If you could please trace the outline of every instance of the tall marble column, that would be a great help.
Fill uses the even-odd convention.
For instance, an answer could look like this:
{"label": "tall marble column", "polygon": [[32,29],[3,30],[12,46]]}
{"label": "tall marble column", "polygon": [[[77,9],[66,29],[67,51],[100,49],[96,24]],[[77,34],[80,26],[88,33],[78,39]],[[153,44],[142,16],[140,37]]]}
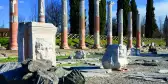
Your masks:
{"label": "tall marble column", "polygon": [[94,0],[94,48],[97,49],[102,48],[100,45],[100,24],[99,11],[99,4],[101,0]]}
{"label": "tall marble column", "polygon": [[80,0],[80,8],[79,6],[80,12],[79,22],[80,26],[80,43],[79,48],[84,49],[86,49],[85,40],[85,0]]}
{"label": "tall marble column", "polygon": [[61,29],[62,27],[61,40],[61,49],[70,49],[69,45],[68,44],[68,17],[67,19],[68,15],[67,4],[67,0],[62,0],[62,22]]}
{"label": "tall marble column", "polygon": [[107,21],[108,22],[107,27],[108,32],[107,35],[107,45],[111,45],[112,43],[112,36],[113,38],[112,33],[112,5],[115,3],[111,1],[108,1],[108,8]]}
{"label": "tall marble column", "polygon": [[10,0],[10,44],[9,49],[12,50],[18,50],[17,38],[18,30],[18,0]]}
{"label": "tall marble column", "polygon": [[138,14],[137,17],[137,31],[136,35],[137,33],[136,40],[136,45],[137,49],[140,49],[141,47],[141,23],[139,22],[141,22],[140,18],[140,14]]}
{"label": "tall marble column", "polygon": [[120,43],[117,43],[123,45],[123,9],[120,9],[119,13],[119,17],[118,30],[119,41],[118,42]]}
{"label": "tall marble column", "polygon": [[38,0],[38,22],[42,22],[45,23],[45,0]]}
{"label": "tall marble column", "polygon": [[132,12],[129,12],[128,15],[128,49],[131,49],[132,47]]}

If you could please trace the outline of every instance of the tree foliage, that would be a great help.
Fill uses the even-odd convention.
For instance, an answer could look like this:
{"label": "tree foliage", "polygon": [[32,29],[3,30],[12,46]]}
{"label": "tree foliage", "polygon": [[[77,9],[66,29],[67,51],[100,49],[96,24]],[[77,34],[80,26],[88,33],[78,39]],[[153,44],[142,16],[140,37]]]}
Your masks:
{"label": "tree foliage", "polygon": [[119,14],[119,10],[122,9],[123,9],[123,32],[125,36],[127,33],[128,27],[127,29],[128,21],[128,12],[130,12],[131,8],[130,7],[130,3],[129,5],[130,1],[131,0],[118,0],[117,2],[117,24],[119,20],[118,19],[119,19],[119,15],[118,14]]}
{"label": "tree foliage", "polygon": [[99,7],[100,11],[100,33],[101,35],[105,34],[106,20],[106,0],[101,0],[100,3]]}
{"label": "tree foliage", "polygon": [[71,25],[70,29],[71,27],[70,33],[77,34],[79,34],[79,6],[80,0],[69,0],[70,10],[70,27]]}
{"label": "tree foliage", "polygon": [[89,0],[89,31],[90,35],[93,35],[94,33],[94,0]]}
{"label": "tree foliage", "polygon": [[154,36],[154,32],[160,31],[158,29],[158,27],[156,23],[154,11],[155,9],[153,5],[154,1],[153,3],[153,0],[147,0],[146,14],[146,18],[145,29],[145,34],[147,38],[150,38]]}
{"label": "tree foliage", "polygon": [[61,32],[61,26],[60,28],[61,23],[62,9],[62,5],[60,1],[61,0],[56,1],[58,0],[52,0],[51,2],[47,4],[46,9],[45,18],[47,23],[51,23],[57,27],[58,27],[58,30],[56,31]]}
{"label": "tree foliage", "polygon": [[132,23],[133,31],[133,36],[136,37],[136,31],[137,19],[138,11],[137,6],[135,0],[131,0],[130,4],[131,4],[132,17],[133,25]]}

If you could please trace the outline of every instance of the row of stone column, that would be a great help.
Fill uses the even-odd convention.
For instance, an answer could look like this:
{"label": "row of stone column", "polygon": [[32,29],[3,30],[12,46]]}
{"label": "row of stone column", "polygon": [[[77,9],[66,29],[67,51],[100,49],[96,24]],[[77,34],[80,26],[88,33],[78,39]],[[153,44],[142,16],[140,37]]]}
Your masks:
{"label": "row of stone column", "polygon": [[[17,41],[18,23],[18,0],[10,0],[10,49],[13,50],[17,50]],[[68,11],[67,6],[68,8],[67,1],[68,0],[62,0],[62,23],[61,28],[62,26],[61,41],[61,48],[64,49],[70,49],[70,48],[68,44],[68,18],[67,20],[68,15]],[[93,47],[97,49],[100,48],[101,48],[100,43],[100,25],[99,10],[99,6],[100,0],[94,0],[94,45]],[[79,48],[84,49],[86,49],[87,48],[85,42],[85,0],[80,0],[80,8],[79,6],[80,12],[79,24],[80,26],[80,43]],[[107,41],[107,45],[111,45],[112,43],[112,5],[114,4],[112,1],[108,1],[108,12],[107,19],[108,23],[107,30],[108,28]],[[45,23],[45,1],[43,0],[38,0],[39,5],[38,6],[38,21],[42,23]],[[121,9],[119,13],[119,20],[118,27],[119,44],[123,44],[123,10]],[[131,11],[128,15],[128,29],[129,33],[128,41],[128,47],[131,48],[132,48],[132,14]],[[141,41],[140,19],[140,15],[138,15],[137,20],[138,18],[137,25],[137,48],[140,48]]]}
{"label": "row of stone column", "polygon": [[[100,25],[99,10],[99,6],[100,0],[94,0],[94,46],[92,47],[97,48],[101,48],[100,43]],[[68,32],[67,29],[68,31],[67,27],[68,29],[67,24],[67,15],[68,17],[67,8],[67,0],[62,0],[62,7],[63,5],[62,10],[63,8],[62,12],[63,11],[62,21],[63,19],[62,24],[62,29],[63,29],[62,33],[61,44],[61,48],[64,49],[70,49],[69,45],[68,44],[68,35],[67,37]],[[86,49],[87,48],[85,42],[85,0],[80,0],[80,8],[79,6],[80,12],[79,24],[80,26],[80,41],[79,48],[84,49]]]}
{"label": "row of stone column", "polygon": [[[9,19],[10,23],[10,30],[9,28],[10,32],[9,30],[10,36],[9,44],[10,42],[9,49],[12,50],[18,50],[17,35],[18,37],[17,33],[18,35],[18,0],[11,0],[9,1],[10,11],[10,15],[9,13],[10,17],[10,21]],[[38,5],[39,3],[38,8],[38,21],[44,23],[45,23],[45,4],[44,0],[38,0]]]}

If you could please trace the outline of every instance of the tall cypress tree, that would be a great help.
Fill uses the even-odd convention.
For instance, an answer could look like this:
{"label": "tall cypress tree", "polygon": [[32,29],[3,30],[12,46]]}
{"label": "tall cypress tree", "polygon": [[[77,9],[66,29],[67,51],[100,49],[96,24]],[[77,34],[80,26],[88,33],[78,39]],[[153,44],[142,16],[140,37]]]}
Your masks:
{"label": "tall cypress tree", "polygon": [[123,9],[123,34],[126,35],[127,33],[128,28],[127,27],[128,23],[128,19],[127,16],[128,18],[128,13],[131,9],[130,10],[130,5],[129,4],[130,0],[118,0],[117,3],[117,23],[119,21],[118,18],[119,18],[118,15],[120,9]]}
{"label": "tall cypress tree", "polygon": [[89,0],[89,31],[90,35],[93,35],[94,33],[94,0]]}
{"label": "tall cypress tree", "polygon": [[117,15],[116,13],[117,17],[117,31],[118,29],[119,17],[119,10],[122,9],[123,9],[123,0],[118,0],[117,3]]}
{"label": "tall cypress tree", "polygon": [[153,5],[154,1],[153,3],[153,0],[147,0],[146,14],[146,18],[145,29],[145,34],[147,38],[151,38],[153,36],[154,32],[158,30],[158,27],[156,23],[154,11],[155,9]]}
{"label": "tall cypress tree", "polygon": [[137,18],[138,13],[137,6],[135,0],[131,0],[130,4],[131,4],[132,17],[133,25],[132,23],[133,29],[133,36],[135,37],[136,36],[136,32]]}
{"label": "tall cypress tree", "polygon": [[100,3],[99,8],[100,6],[100,33],[101,35],[105,34],[106,20],[106,0],[101,0]]}
{"label": "tall cypress tree", "polygon": [[70,8],[70,23],[71,29],[70,33],[77,34],[79,34],[79,6],[80,0],[69,0]]}

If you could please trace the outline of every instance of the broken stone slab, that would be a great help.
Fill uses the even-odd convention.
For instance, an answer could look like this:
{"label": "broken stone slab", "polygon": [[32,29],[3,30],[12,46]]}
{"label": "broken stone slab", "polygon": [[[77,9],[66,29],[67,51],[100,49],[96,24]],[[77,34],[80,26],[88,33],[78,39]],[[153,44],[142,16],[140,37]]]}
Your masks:
{"label": "broken stone slab", "polygon": [[25,61],[21,64],[25,67],[27,67],[28,71],[31,72],[35,72],[39,70],[44,71],[45,71],[49,70],[52,66],[52,62],[48,60],[38,60],[34,61],[30,60],[27,60]]}
{"label": "broken stone slab", "polygon": [[163,74],[168,73],[168,69],[162,69],[158,71],[158,73],[162,73]]}
{"label": "broken stone slab", "polygon": [[22,79],[22,77],[26,72],[24,68],[23,69],[21,63],[11,62],[12,63],[8,63],[2,64],[0,66],[0,74],[4,76],[7,80],[11,80],[16,79],[17,80],[18,79]]}
{"label": "broken stone slab", "polygon": [[149,81],[163,82],[168,82],[167,78],[168,80],[168,74],[152,73],[148,72],[139,72],[135,73],[129,74],[126,76],[124,76],[128,78],[139,79]]}
{"label": "broken stone slab", "polygon": [[36,84],[58,84],[59,80],[55,73],[54,72],[44,71],[37,71],[37,75],[38,81],[37,79]]}
{"label": "broken stone slab", "polygon": [[64,69],[61,67],[57,67],[55,71],[56,76],[59,78],[61,78],[65,76],[71,72]]}
{"label": "broken stone slab", "polygon": [[127,64],[128,64],[127,55],[127,50],[126,46],[122,45],[118,45],[114,44],[113,45],[109,45],[107,48],[105,53],[102,59],[102,64],[105,69],[117,69],[126,68]]}
{"label": "broken stone slab", "polygon": [[59,84],[85,84],[85,80],[86,82],[84,75],[78,70],[71,70],[73,71],[66,76],[59,80]]}

